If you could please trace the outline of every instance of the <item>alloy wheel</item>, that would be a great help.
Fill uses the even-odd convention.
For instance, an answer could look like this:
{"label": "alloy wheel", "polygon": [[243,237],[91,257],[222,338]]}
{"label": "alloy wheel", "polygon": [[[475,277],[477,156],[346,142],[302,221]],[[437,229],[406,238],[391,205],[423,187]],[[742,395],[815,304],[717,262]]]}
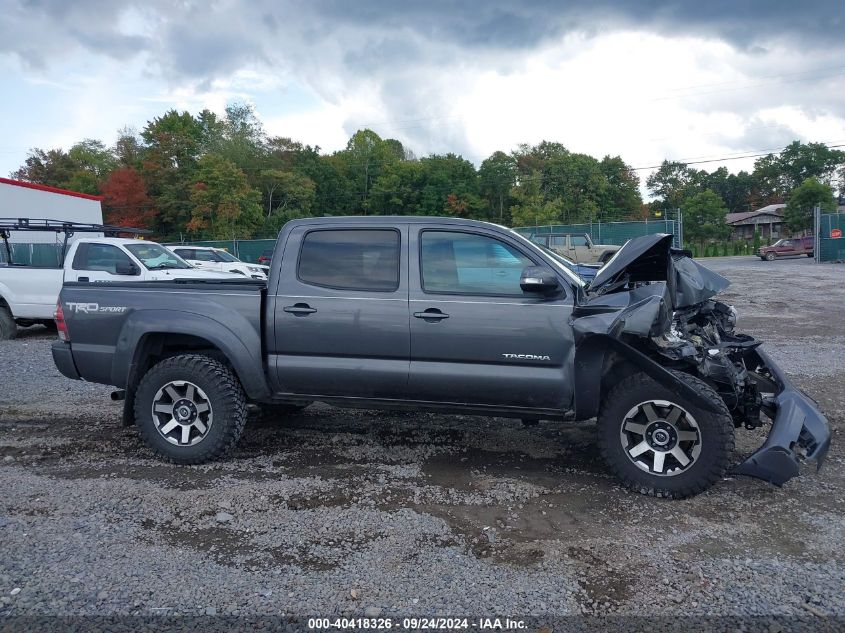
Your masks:
{"label": "alloy wheel", "polygon": [[158,390],[153,400],[152,413],[154,424],[160,435],[170,443],[179,446],[192,446],[203,440],[207,435],[212,425],[213,415],[211,404],[205,392],[196,385],[187,381],[171,381]]}
{"label": "alloy wheel", "polygon": [[687,410],[672,402],[661,400],[650,400],[641,403],[630,409],[623,419],[620,431],[620,440],[626,456],[639,468],[653,475],[662,476],[675,476],[687,470],[695,464],[701,452],[701,433],[697,422]]}

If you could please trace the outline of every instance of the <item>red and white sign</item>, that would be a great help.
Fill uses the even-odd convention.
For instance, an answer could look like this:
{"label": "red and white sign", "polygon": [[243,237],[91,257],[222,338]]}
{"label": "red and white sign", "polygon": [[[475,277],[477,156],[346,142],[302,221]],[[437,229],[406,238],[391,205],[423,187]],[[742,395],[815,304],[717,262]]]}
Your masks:
{"label": "red and white sign", "polygon": [[830,232],[830,237],[833,238],[840,238],[842,237],[842,233],[841,229],[837,228],[836,229],[832,229]]}

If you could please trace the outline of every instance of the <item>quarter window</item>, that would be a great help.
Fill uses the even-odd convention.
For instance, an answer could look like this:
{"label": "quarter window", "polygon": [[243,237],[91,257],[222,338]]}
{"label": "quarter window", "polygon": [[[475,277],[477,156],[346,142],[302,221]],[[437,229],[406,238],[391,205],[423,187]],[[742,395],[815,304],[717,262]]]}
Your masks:
{"label": "quarter window", "polygon": [[586,236],[580,235],[571,235],[570,238],[570,242],[573,247],[583,247],[588,245]]}
{"label": "quarter window", "polygon": [[298,277],[303,282],[313,285],[345,290],[365,290],[387,292],[396,290],[399,285],[399,265],[400,237],[398,231],[390,230],[315,230],[307,233],[303,241],[298,267]]}
{"label": "quarter window", "polygon": [[423,290],[433,293],[503,295],[507,296],[522,295],[520,281],[522,269],[535,263],[514,248],[498,240],[485,236],[467,233],[426,231],[421,236],[421,271]]}

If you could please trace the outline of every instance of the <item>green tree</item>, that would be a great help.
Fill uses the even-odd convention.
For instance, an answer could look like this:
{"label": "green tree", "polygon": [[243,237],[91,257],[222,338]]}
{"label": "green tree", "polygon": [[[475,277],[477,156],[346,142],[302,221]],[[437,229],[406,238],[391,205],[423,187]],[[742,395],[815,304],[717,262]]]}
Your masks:
{"label": "green tree", "polygon": [[599,201],[600,219],[609,221],[633,218],[641,208],[643,203],[639,188],[639,178],[634,170],[618,156],[612,157],[606,155],[598,165],[606,181],[606,187],[602,188],[603,194]]}
{"label": "green tree", "polygon": [[113,154],[101,141],[93,139],[86,139],[73,145],[67,153],[75,167],[67,186],[71,190],[92,194],[98,194],[100,185],[117,166],[117,162]]}
{"label": "green tree", "polygon": [[690,188],[694,183],[694,172],[684,163],[673,161],[664,160],[658,169],[647,178],[646,183],[650,193],[661,200],[663,210],[681,207],[684,201],[690,194]]}
{"label": "green tree", "polygon": [[260,193],[248,184],[245,174],[230,161],[214,154],[208,154],[197,161],[196,180],[190,191],[190,201],[193,208],[190,222],[186,225],[189,231],[203,233],[214,239],[250,238],[262,223],[261,198]]}
{"label": "green tree", "polygon": [[205,126],[187,112],[180,113],[171,110],[149,122],[140,135],[145,143],[141,170],[148,187],[148,191],[158,211],[156,231],[165,238],[175,238],[192,219],[191,192],[196,181],[197,162],[203,150],[205,138]]}
{"label": "green tree", "polygon": [[796,188],[790,194],[784,216],[786,224],[792,231],[798,232],[813,228],[813,210],[816,205],[820,205],[822,212],[829,213],[836,211],[837,205],[832,189],[815,178],[807,178]]}
{"label": "green tree", "polygon": [[726,222],[727,210],[722,199],[710,189],[691,195],[685,202],[683,207],[684,227],[684,237],[691,242],[699,242],[703,253],[707,241],[725,239],[731,234],[731,227]]}
{"label": "green tree", "polygon": [[472,218],[480,217],[484,204],[478,193],[478,179],[474,166],[469,161],[450,153],[445,155],[432,155],[419,161],[422,171],[419,212],[423,215],[453,215]]}
{"label": "green tree", "polygon": [[424,167],[417,161],[403,161],[394,163],[386,167],[375,181],[371,189],[369,203],[370,212],[382,215],[420,215],[420,203],[424,173]]}
{"label": "green tree", "polygon": [[261,174],[261,181],[264,187],[267,201],[265,226],[270,234],[277,233],[284,223],[291,219],[310,216],[314,205],[316,187],[314,182],[306,176],[292,171],[270,170],[263,170]]}
{"label": "green tree", "polygon": [[542,180],[537,173],[529,174],[510,192],[515,202],[510,208],[513,226],[542,226],[560,222],[563,205],[559,199],[551,200],[546,200],[542,192]]}
{"label": "green tree", "polygon": [[63,188],[67,187],[76,168],[75,164],[68,154],[61,149],[44,150],[39,148],[31,148],[23,166],[10,174],[12,178],[43,185]]}
{"label": "green tree", "polygon": [[515,159],[501,151],[497,151],[482,162],[478,174],[480,194],[485,198],[491,211],[491,218],[495,218],[500,224],[505,224],[510,218],[505,216],[507,210],[509,217],[510,193],[516,183],[517,167]]}

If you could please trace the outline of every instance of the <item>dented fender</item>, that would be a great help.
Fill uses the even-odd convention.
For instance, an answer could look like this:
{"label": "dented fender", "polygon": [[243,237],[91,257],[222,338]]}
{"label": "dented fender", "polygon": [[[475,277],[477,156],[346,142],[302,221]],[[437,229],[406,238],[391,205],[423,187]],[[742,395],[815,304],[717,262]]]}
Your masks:
{"label": "dented fender", "polygon": [[670,387],[704,410],[716,412],[711,402],[694,389],[663,367],[625,342],[607,334],[595,333],[583,335],[576,343],[574,370],[575,419],[588,419],[597,416],[601,402],[602,381],[608,354],[615,353],[660,384]]}

